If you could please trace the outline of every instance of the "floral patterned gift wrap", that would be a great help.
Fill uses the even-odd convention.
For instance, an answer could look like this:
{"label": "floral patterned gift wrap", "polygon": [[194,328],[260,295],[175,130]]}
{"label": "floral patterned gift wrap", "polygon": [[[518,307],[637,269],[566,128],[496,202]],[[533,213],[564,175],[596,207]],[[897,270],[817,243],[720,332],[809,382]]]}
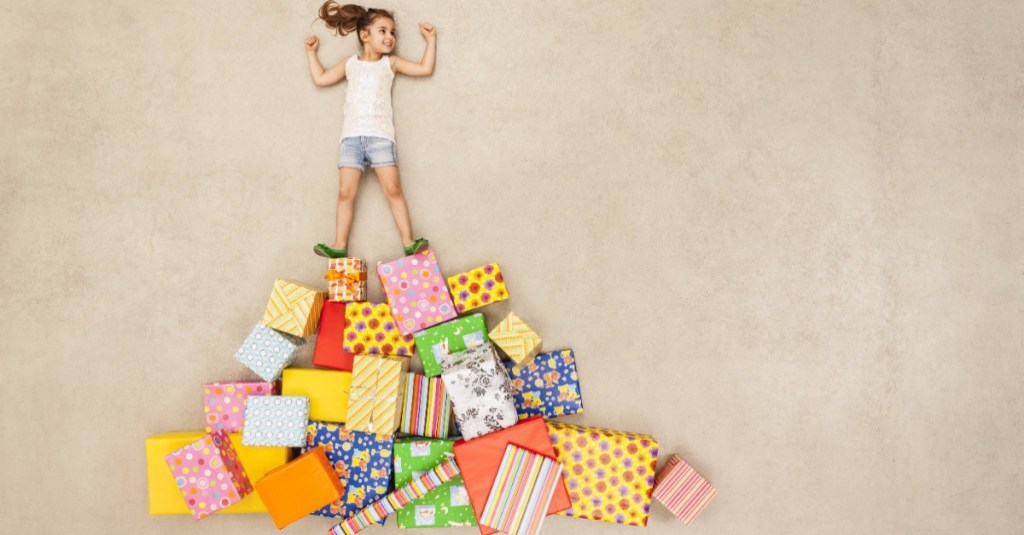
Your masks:
{"label": "floral patterned gift wrap", "polygon": [[481,307],[491,303],[506,300],[509,296],[501,270],[497,263],[490,263],[475,269],[449,277],[447,281],[457,312],[461,313]]}
{"label": "floral patterned gift wrap", "polygon": [[512,361],[503,361],[510,374],[517,411],[521,419],[536,415],[542,415],[549,419],[583,412],[583,402],[580,394],[579,381],[575,363],[575,356],[571,348],[559,351],[540,354],[519,370]]}
{"label": "floral patterned gift wrap", "polygon": [[512,399],[511,384],[504,368],[500,363],[493,347],[489,344],[471,348],[451,356],[447,362],[441,376],[452,402],[457,422],[464,438],[470,439],[515,425],[519,419]]}

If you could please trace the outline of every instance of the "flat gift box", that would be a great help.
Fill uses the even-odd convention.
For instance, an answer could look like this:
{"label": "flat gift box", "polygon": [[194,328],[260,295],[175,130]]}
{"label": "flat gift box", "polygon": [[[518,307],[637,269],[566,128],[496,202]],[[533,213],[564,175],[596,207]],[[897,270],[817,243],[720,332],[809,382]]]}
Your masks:
{"label": "flat gift box", "polygon": [[344,422],[347,414],[350,387],[352,380],[352,373],[343,371],[314,369],[289,368],[282,371],[281,392],[283,396],[303,396],[309,398],[309,412],[308,419],[329,422]]}
{"label": "flat gift box", "polygon": [[404,334],[409,335],[454,318],[457,314],[451,299],[446,282],[432,250],[428,248],[422,252],[377,265],[377,271],[393,316],[400,331]]}
{"label": "flat gift box", "polygon": [[575,355],[571,349],[539,354],[524,366],[517,368],[511,360],[503,362],[509,373],[512,385],[515,405],[520,418],[541,415],[549,419],[583,412],[583,404],[580,392],[578,375],[575,362]]}
{"label": "flat gift box", "polygon": [[276,330],[299,337],[305,337],[311,335],[316,331],[325,294],[315,288],[298,282],[281,279],[276,279],[262,320],[263,324]]}
{"label": "flat gift box", "polygon": [[459,314],[496,302],[506,300],[509,296],[500,267],[497,263],[490,263],[469,271],[448,277],[447,282],[456,310]]}
{"label": "flat gift box", "polygon": [[250,446],[272,446],[301,447],[305,442],[306,424],[309,418],[309,398],[302,396],[264,396],[251,398],[247,402],[243,432],[243,444]]}
{"label": "flat gift box", "polygon": [[379,354],[404,356],[413,354],[415,348],[413,336],[402,334],[391,315],[388,303],[347,303],[345,310],[345,322],[343,351],[355,354]]}
{"label": "flat gift box", "polygon": [[552,458],[537,454],[513,444],[508,444],[489,496],[479,520],[481,524],[511,535],[535,535],[539,533],[555,490],[561,483],[561,465]]}
{"label": "flat gift box", "polygon": [[487,344],[488,340],[484,316],[479,313],[455,319],[429,328],[414,335],[416,350],[424,370],[424,374],[429,377],[439,376],[443,369],[442,365],[450,354],[458,353],[468,348]]}
{"label": "flat gift box", "polygon": [[313,513],[318,516],[333,517],[348,517],[387,494],[392,471],[392,453],[395,439],[390,435],[381,435],[351,430],[342,425],[330,423],[311,421],[307,429],[305,452],[317,447],[323,448],[334,473],[344,488],[341,496]]}

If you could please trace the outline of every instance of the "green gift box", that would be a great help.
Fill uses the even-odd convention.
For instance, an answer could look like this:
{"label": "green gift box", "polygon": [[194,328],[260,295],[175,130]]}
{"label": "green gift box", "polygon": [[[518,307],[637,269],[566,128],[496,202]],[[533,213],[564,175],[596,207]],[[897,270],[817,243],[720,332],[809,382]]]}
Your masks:
{"label": "green gift box", "polygon": [[[477,520],[461,475],[436,488],[420,498],[411,502],[397,512],[397,521],[400,528],[418,528],[476,526]],[[452,451],[454,440],[413,437],[396,440],[394,444],[394,475],[396,488],[402,487],[443,462]]]}
{"label": "green gift box", "polygon": [[419,356],[426,376],[430,377],[439,376],[442,372],[442,362],[448,355],[460,352],[472,347],[485,344],[489,341],[483,314],[477,313],[428,328],[415,334],[416,351]]}

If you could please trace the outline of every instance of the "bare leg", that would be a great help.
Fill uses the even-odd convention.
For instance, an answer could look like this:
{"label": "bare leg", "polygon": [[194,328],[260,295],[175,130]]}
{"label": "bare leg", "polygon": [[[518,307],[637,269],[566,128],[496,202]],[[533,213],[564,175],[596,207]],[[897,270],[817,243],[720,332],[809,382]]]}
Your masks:
{"label": "bare leg", "polygon": [[339,169],[339,190],[336,221],[336,238],[332,249],[346,249],[354,210],[354,199],[358,190],[363,170],[355,168],[343,167]]}
{"label": "bare leg", "polygon": [[375,169],[380,184],[390,206],[394,220],[399,232],[403,247],[413,243],[411,222],[407,206],[399,180],[399,174],[396,165],[386,167],[379,167]]}

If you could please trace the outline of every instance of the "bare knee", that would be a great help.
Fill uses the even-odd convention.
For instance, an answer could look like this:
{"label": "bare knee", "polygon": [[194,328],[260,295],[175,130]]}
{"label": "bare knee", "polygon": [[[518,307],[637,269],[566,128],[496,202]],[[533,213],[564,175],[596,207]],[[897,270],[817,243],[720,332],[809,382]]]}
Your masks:
{"label": "bare knee", "polygon": [[356,192],[356,188],[342,186],[339,189],[338,200],[343,203],[352,201],[354,199]]}
{"label": "bare knee", "polygon": [[401,198],[403,194],[401,186],[398,181],[382,183],[382,188],[385,195],[387,197],[390,199],[396,199]]}

